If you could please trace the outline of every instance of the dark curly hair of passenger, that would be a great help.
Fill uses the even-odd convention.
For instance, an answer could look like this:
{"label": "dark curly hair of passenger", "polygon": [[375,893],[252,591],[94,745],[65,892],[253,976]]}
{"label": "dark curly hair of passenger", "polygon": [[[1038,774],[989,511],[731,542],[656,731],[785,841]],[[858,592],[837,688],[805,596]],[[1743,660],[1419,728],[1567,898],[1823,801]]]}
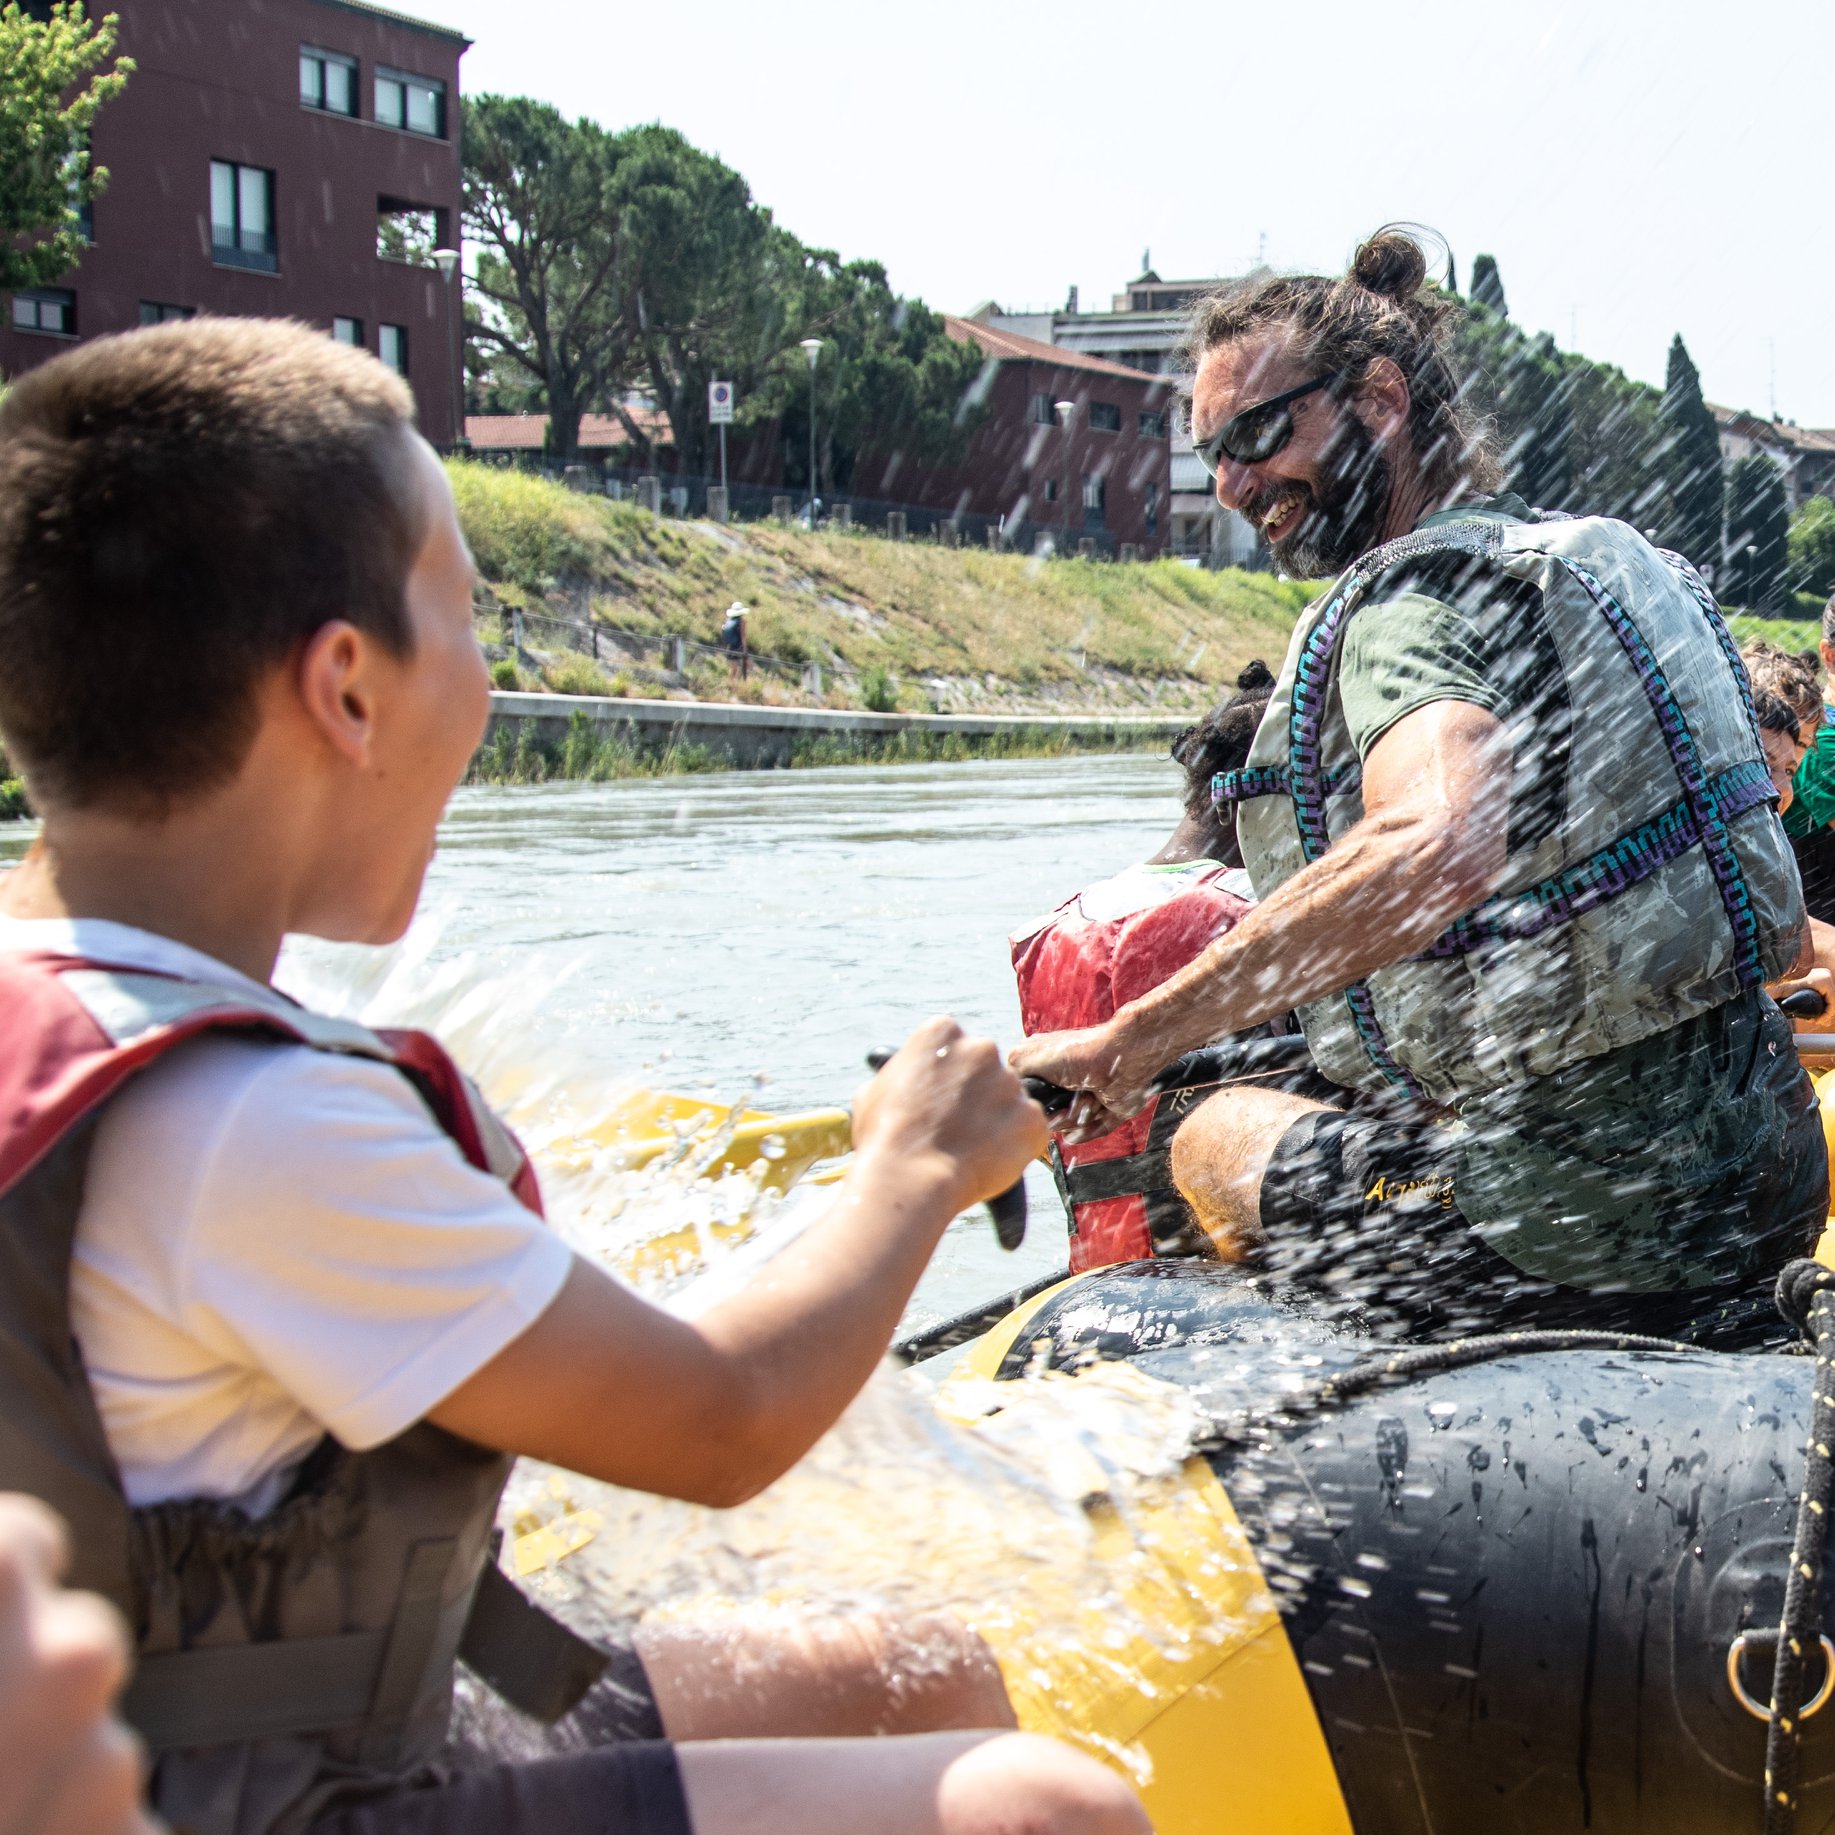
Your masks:
{"label": "dark curly hair of passenger", "polygon": [[1216,773],[1240,769],[1246,761],[1249,749],[1275,686],[1275,676],[1260,659],[1252,661],[1237,676],[1237,692],[1178,735],[1171,744],[1171,757],[1185,770],[1187,781],[1183,799],[1187,816],[1202,820],[1211,810],[1211,784]]}

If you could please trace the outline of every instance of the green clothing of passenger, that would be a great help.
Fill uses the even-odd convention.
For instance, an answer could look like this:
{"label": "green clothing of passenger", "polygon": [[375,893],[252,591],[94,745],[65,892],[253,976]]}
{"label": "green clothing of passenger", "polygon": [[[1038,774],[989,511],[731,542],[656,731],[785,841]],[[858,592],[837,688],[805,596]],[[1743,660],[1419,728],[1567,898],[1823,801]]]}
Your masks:
{"label": "green clothing of passenger", "polygon": [[1824,719],[1813,744],[1800,762],[1793,779],[1793,800],[1783,817],[1785,832],[1794,838],[1806,837],[1816,829],[1835,825],[1835,706],[1825,704]]}
{"label": "green clothing of passenger", "polygon": [[[1468,1098],[1460,1105],[1453,1191],[1460,1210],[1492,1247],[1528,1274],[1578,1287],[1654,1291],[1707,1286],[1726,1278],[1731,1242],[1722,1210],[1701,1219],[1690,1202],[1780,1148],[1778,1095],[1754,1064],[1749,1075],[1729,1062],[1729,1026],[1750,997],[1547,1076]],[[1436,701],[1459,700],[1487,710],[1507,728],[1514,748],[1509,845],[1529,847],[1561,825],[1566,814],[1572,711],[1566,679],[1536,589],[1453,557],[1397,569],[1346,625],[1336,682],[1345,719],[1360,758],[1401,718]],[[1505,497],[1482,507],[1523,516],[1521,503]]]}

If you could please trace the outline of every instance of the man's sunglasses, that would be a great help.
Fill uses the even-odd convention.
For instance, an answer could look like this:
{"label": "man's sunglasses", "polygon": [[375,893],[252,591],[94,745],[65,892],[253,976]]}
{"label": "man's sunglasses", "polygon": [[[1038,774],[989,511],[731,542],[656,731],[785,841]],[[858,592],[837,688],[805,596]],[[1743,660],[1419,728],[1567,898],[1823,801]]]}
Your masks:
{"label": "man's sunglasses", "polygon": [[1280,395],[1239,412],[1205,442],[1194,442],[1194,448],[1207,473],[1215,479],[1222,456],[1241,464],[1256,464],[1274,457],[1290,442],[1295,430],[1289,405],[1330,385],[1342,372],[1334,371]]}

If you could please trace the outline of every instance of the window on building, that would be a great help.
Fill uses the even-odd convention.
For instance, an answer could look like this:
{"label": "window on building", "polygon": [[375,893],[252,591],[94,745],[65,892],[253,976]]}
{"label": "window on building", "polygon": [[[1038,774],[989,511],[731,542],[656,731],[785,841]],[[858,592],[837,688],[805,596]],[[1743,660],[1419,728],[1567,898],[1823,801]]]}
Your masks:
{"label": "window on building", "polygon": [[273,171],[214,159],[211,163],[211,201],[213,260],[218,264],[273,272],[278,270]]}
{"label": "window on building", "polygon": [[1158,532],[1159,486],[1156,481],[1146,484],[1144,495],[1144,532],[1149,537],[1156,537]]}
{"label": "window on building", "polygon": [[441,81],[398,71],[378,69],[375,78],[375,118],[377,122],[407,131],[439,138],[445,138],[445,85]]}
{"label": "window on building", "polygon": [[1083,482],[1082,501],[1085,525],[1100,526],[1103,522],[1106,499],[1106,480],[1101,474],[1087,474]]}
{"label": "window on building", "polygon": [[1045,502],[1054,503],[1058,500],[1058,482],[1054,477],[1046,481],[1044,493]]}
{"label": "window on building", "polygon": [[332,322],[332,337],[334,341],[347,345],[361,347],[365,344],[364,321],[356,317],[336,316]]}
{"label": "window on building", "polygon": [[1119,432],[1121,424],[1121,411],[1117,404],[1091,401],[1089,408],[1089,422],[1093,431]]}
{"label": "window on building", "polygon": [[1028,419],[1031,424],[1050,425],[1054,419],[1053,403],[1050,394],[1041,392],[1032,394],[1029,407]]}
{"label": "window on building", "polygon": [[378,354],[384,365],[404,377],[408,375],[408,335],[405,327],[386,323],[379,326]]}
{"label": "window on building", "polygon": [[1161,411],[1141,411],[1138,416],[1137,431],[1140,438],[1163,440],[1167,435],[1167,418],[1165,412]]}
{"label": "window on building", "polygon": [[195,316],[196,308],[171,303],[142,300],[139,306],[139,321],[141,325],[152,325],[170,321],[190,319]]}
{"label": "window on building", "polygon": [[74,292],[64,289],[37,289],[13,293],[11,325],[17,330],[71,337],[76,336],[76,301]]}
{"label": "window on building", "polygon": [[303,46],[300,53],[300,99],[303,106],[352,117],[357,114],[357,59],[338,53]]}
{"label": "window on building", "polygon": [[433,250],[440,246],[440,212],[435,208],[388,198],[378,199],[376,251],[377,258],[431,267]]}

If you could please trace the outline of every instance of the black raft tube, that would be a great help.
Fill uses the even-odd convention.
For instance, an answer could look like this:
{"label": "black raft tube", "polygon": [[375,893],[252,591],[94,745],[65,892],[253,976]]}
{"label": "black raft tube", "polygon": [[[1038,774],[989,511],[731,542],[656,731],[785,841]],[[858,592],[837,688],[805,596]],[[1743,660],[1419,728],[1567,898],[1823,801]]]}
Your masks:
{"label": "black raft tube", "polygon": [[1194,1392],[1216,1419],[1206,1455],[1230,1495],[1278,1601],[1358,1835],[1544,1835],[1557,1829],[1635,1835],[1835,1830],[1835,1616],[1820,1584],[1835,1426],[1835,1275],[1812,1262],[1788,1267],[1779,1300],[1817,1342],[1817,1358],[1645,1348],[1598,1333],[1530,1333],[1373,1355],[1289,1307],[1268,1304],[1222,1271],[1143,1264],[1092,1276],[1035,1314],[1003,1362],[1002,1375],[1116,1356]]}

